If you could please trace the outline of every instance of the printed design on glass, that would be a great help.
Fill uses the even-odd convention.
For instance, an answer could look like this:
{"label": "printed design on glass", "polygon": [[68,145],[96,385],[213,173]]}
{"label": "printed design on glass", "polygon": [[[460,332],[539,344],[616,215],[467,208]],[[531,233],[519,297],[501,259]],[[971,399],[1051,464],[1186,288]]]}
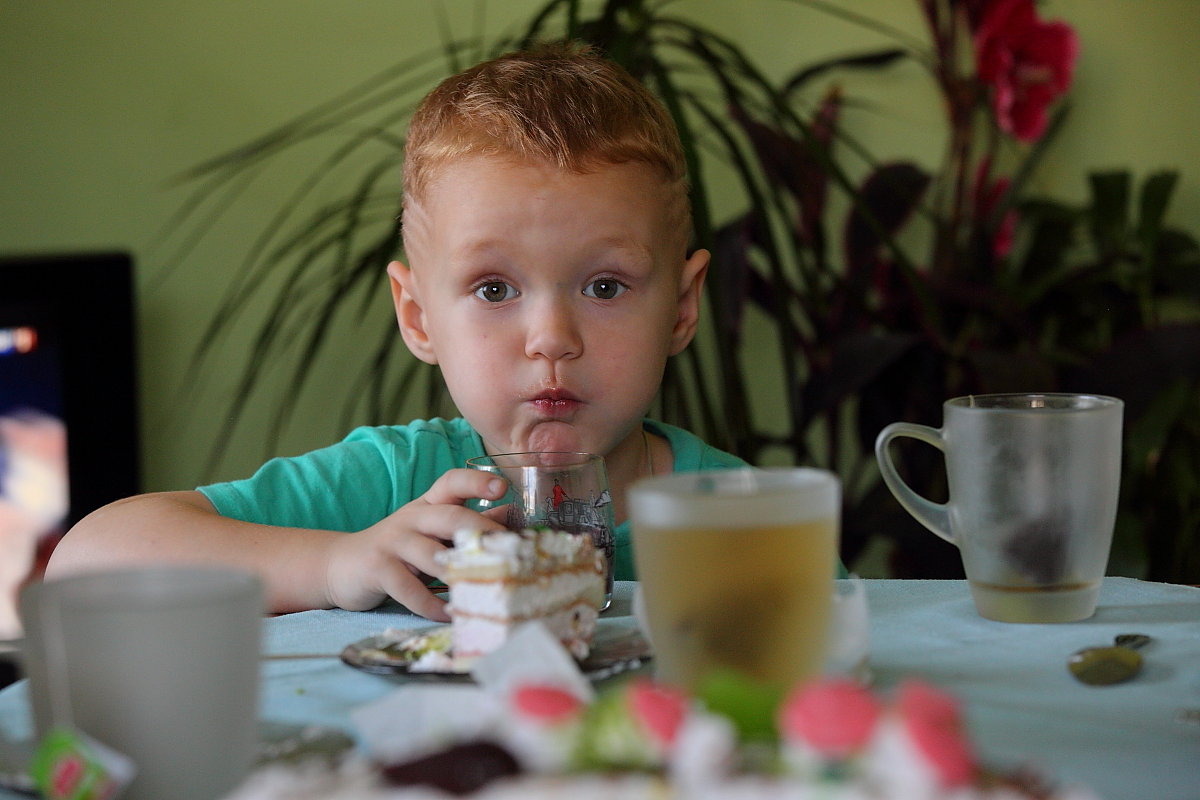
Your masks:
{"label": "printed design on glass", "polygon": [[606,488],[598,495],[591,491],[586,499],[570,496],[556,478],[552,490],[545,498],[543,506],[535,519],[528,518],[521,503],[513,503],[508,507],[507,524],[511,530],[542,527],[590,535],[596,548],[610,558],[614,549],[613,537],[608,522],[608,507],[611,503],[611,492]]}

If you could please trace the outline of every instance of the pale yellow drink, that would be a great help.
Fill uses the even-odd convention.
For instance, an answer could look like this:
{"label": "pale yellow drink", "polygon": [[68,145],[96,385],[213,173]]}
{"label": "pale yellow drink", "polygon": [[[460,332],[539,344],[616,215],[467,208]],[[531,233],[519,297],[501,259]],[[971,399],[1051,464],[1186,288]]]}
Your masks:
{"label": "pale yellow drink", "polygon": [[629,492],[636,565],[644,596],[647,621],[655,652],[655,672],[658,679],[693,690],[713,669],[729,669],[783,689],[819,672],[824,658],[838,533],[840,494],[836,476],[817,470],[788,469],[682,474],[640,482]]}

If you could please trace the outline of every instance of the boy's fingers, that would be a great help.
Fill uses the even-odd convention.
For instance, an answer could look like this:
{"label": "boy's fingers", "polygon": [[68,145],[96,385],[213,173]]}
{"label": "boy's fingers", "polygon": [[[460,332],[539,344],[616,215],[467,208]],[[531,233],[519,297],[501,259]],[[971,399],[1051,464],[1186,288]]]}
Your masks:
{"label": "boy's fingers", "polygon": [[469,468],[458,468],[449,470],[439,477],[421,499],[432,505],[451,504],[461,505],[464,501],[477,498],[493,500],[502,497],[508,487],[503,479],[489,473]]}
{"label": "boy's fingers", "polygon": [[445,610],[446,602],[432,594],[422,583],[419,578],[406,569],[392,570],[383,588],[393,599],[401,603],[414,613],[433,621],[448,622],[449,617]]}
{"label": "boy's fingers", "polygon": [[507,522],[508,514],[511,504],[506,504],[487,509],[480,513],[487,518],[497,523],[502,527],[507,527]]}
{"label": "boy's fingers", "polygon": [[[504,524],[460,505],[444,505],[427,505],[426,507],[405,511],[404,527],[399,529],[390,541],[391,553],[421,571],[440,579],[444,573],[444,568],[435,558],[436,554],[445,549],[456,531],[466,529],[490,531],[504,529]],[[406,530],[420,535],[404,534]]]}
{"label": "boy's fingers", "polygon": [[409,522],[427,538],[448,541],[452,540],[455,530],[472,529],[486,531],[501,530],[505,528],[503,521],[459,505],[431,505],[419,510],[414,516],[409,516]]}
{"label": "boy's fingers", "polygon": [[400,531],[420,532],[418,536],[400,535],[393,539],[391,554],[396,562],[385,569],[379,584],[381,589],[415,613],[434,621],[449,621],[444,601],[434,596],[421,582],[420,573],[439,579],[444,578],[444,567],[436,560],[436,554],[446,548],[445,540],[451,539],[455,531],[466,528],[486,530],[503,529],[503,509],[491,509],[487,515],[471,510],[462,504],[467,500],[478,498],[493,500],[502,497],[508,488],[503,479],[478,470],[461,468],[447,471],[419,498],[421,502],[408,505],[395,513],[403,516]]}
{"label": "boy's fingers", "polygon": [[444,567],[437,561],[436,554],[447,547],[439,539],[426,535],[422,535],[402,542],[396,547],[395,554],[398,558],[418,571],[440,580],[444,577]]}

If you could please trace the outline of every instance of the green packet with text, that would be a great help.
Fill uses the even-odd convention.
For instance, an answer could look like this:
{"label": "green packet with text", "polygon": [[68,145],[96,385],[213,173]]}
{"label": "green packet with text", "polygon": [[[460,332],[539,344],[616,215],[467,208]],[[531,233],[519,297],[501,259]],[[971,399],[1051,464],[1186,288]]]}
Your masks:
{"label": "green packet with text", "polygon": [[136,771],[133,763],[130,759],[95,740],[80,731],[62,727],[53,728],[39,743],[32,758],[29,772],[43,800],[110,800],[117,797],[131,781]]}

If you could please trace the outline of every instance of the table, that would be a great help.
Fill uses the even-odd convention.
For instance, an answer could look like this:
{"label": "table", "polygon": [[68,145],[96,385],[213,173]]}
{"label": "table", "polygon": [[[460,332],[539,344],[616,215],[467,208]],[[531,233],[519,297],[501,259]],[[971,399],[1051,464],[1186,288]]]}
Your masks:
{"label": "table", "polygon": [[[1180,708],[1200,709],[1200,589],[1121,578],[1105,578],[1097,614],[1085,622],[1051,625],[1005,624],[982,619],[974,611],[964,581],[866,580],[871,620],[871,669],[876,687],[884,691],[906,677],[921,677],[960,697],[973,738],[985,762],[998,766],[1032,765],[1064,781],[1085,783],[1106,800],[1197,800],[1200,796],[1200,723],[1176,721]],[[399,679],[363,674],[332,658],[263,661],[262,719],[275,722],[329,724],[353,733],[348,714],[352,708],[377,699],[399,686]],[[311,611],[271,618],[264,622],[264,651],[271,654],[336,654],[345,644],[392,627],[412,627],[425,623],[393,605],[369,612]],[[1142,652],[1147,660],[1142,675],[1127,684],[1090,688],[1074,682],[1064,666],[1068,655],[1081,647],[1110,643],[1115,635],[1127,632],[1147,633],[1156,641]],[[0,738],[19,742],[31,736],[23,682],[0,692]],[[618,583],[608,618],[629,616],[633,583]]]}

